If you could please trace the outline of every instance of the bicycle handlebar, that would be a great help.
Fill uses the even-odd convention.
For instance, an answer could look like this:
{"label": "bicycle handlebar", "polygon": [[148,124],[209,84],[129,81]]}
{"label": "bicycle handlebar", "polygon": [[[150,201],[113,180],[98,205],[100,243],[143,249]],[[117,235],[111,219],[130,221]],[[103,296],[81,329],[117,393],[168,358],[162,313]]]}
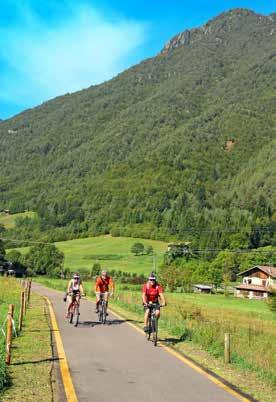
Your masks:
{"label": "bicycle handlebar", "polygon": [[157,303],[144,303],[143,305],[146,307],[150,308],[151,307],[159,306],[161,309],[161,307],[165,307],[165,305]]}

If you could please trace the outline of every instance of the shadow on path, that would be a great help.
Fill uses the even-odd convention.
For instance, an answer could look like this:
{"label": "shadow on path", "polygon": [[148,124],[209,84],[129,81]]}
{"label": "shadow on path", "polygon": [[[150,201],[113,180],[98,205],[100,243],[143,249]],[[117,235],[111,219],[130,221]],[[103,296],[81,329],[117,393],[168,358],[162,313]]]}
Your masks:
{"label": "shadow on path", "polygon": [[63,360],[61,358],[57,357],[51,357],[53,358],[48,358],[39,360],[31,361],[26,361],[9,364],[12,366],[22,365],[29,364],[36,364],[44,362],[50,362],[59,360]]}
{"label": "shadow on path", "polygon": [[[110,325],[118,325],[123,324],[127,322],[138,323],[142,323],[142,321],[139,321],[127,319],[123,320],[119,319],[107,319],[106,324],[103,324],[107,326]],[[103,326],[101,325],[104,325],[98,321],[80,321],[78,325],[78,327],[93,327],[99,325]]]}

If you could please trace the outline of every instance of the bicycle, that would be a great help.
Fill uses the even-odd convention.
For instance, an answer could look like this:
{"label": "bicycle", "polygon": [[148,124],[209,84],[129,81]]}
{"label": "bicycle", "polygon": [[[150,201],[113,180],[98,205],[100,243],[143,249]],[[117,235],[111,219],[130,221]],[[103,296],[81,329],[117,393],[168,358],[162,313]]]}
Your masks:
{"label": "bicycle", "polygon": [[69,323],[74,325],[76,327],[78,326],[80,313],[79,314],[80,300],[81,296],[79,292],[75,293],[73,293],[71,294],[72,298],[72,302],[70,307],[68,321],[69,319]]}
{"label": "bicycle", "polygon": [[149,313],[148,320],[149,324],[148,326],[148,330],[146,334],[146,339],[149,341],[151,338],[152,335],[152,340],[154,344],[154,346],[157,346],[158,336],[158,320],[156,317],[155,311],[161,307],[163,307],[158,303],[148,303],[146,307],[149,309]]}
{"label": "bicycle", "polygon": [[98,318],[100,323],[104,324],[106,323],[107,309],[107,303],[104,297],[105,295],[105,293],[101,293],[100,295],[100,299],[98,307]]}

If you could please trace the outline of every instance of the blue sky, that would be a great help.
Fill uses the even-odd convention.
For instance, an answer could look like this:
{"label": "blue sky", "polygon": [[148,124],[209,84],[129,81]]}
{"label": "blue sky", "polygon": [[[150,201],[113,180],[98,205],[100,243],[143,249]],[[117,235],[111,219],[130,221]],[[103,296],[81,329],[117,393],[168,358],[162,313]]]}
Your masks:
{"label": "blue sky", "polygon": [[199,26],[224,11],[238,7],[249,8],[259,13],[268,14],[276,11],[276,0],[243,0],[201,0],[197,1],[173,0],[65,0],[1,0],[0,17],[0,118],[8,118],[26,109],[37,105],[53,97],[82,89],[109,79],[130,66],[144,59],[155,55],[172,36],[188,28]]}

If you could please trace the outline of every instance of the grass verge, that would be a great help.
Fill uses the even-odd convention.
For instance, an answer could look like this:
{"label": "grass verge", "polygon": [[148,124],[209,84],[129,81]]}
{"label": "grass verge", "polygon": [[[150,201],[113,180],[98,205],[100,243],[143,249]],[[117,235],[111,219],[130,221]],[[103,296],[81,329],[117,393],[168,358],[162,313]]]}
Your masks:
{"label": "grass verge", "polygon": [[13,339],[12,352],[12,363],[7,369],[9,380],[8,388],[7,386],[0,395],[1,402],[5,402],[9,401],[16,402],[35,402],[39,401],[48,402],[52,402],[53,398],[51,373],[52,365],[51,333],[44,299],[40,295],[32,294],[31,298],[31,302],[27,310],[22,331],[19,337]]}
{"label": "grass verge", "polygon": [[5,362],[6,346],[5,334],[6,332],[6,320],[8,309],[9,304],[15,304],[14,318],[16,329],[18,325],[18,319],[20,304],[20,294],[22,289],[18,281],[17,282],[14,278],[0,277],[0,287],[1,291],[0,296],[0,328],[2,328],[4,332],[0,331],[0,391],[6,386],[8,385],[9,380]]}

